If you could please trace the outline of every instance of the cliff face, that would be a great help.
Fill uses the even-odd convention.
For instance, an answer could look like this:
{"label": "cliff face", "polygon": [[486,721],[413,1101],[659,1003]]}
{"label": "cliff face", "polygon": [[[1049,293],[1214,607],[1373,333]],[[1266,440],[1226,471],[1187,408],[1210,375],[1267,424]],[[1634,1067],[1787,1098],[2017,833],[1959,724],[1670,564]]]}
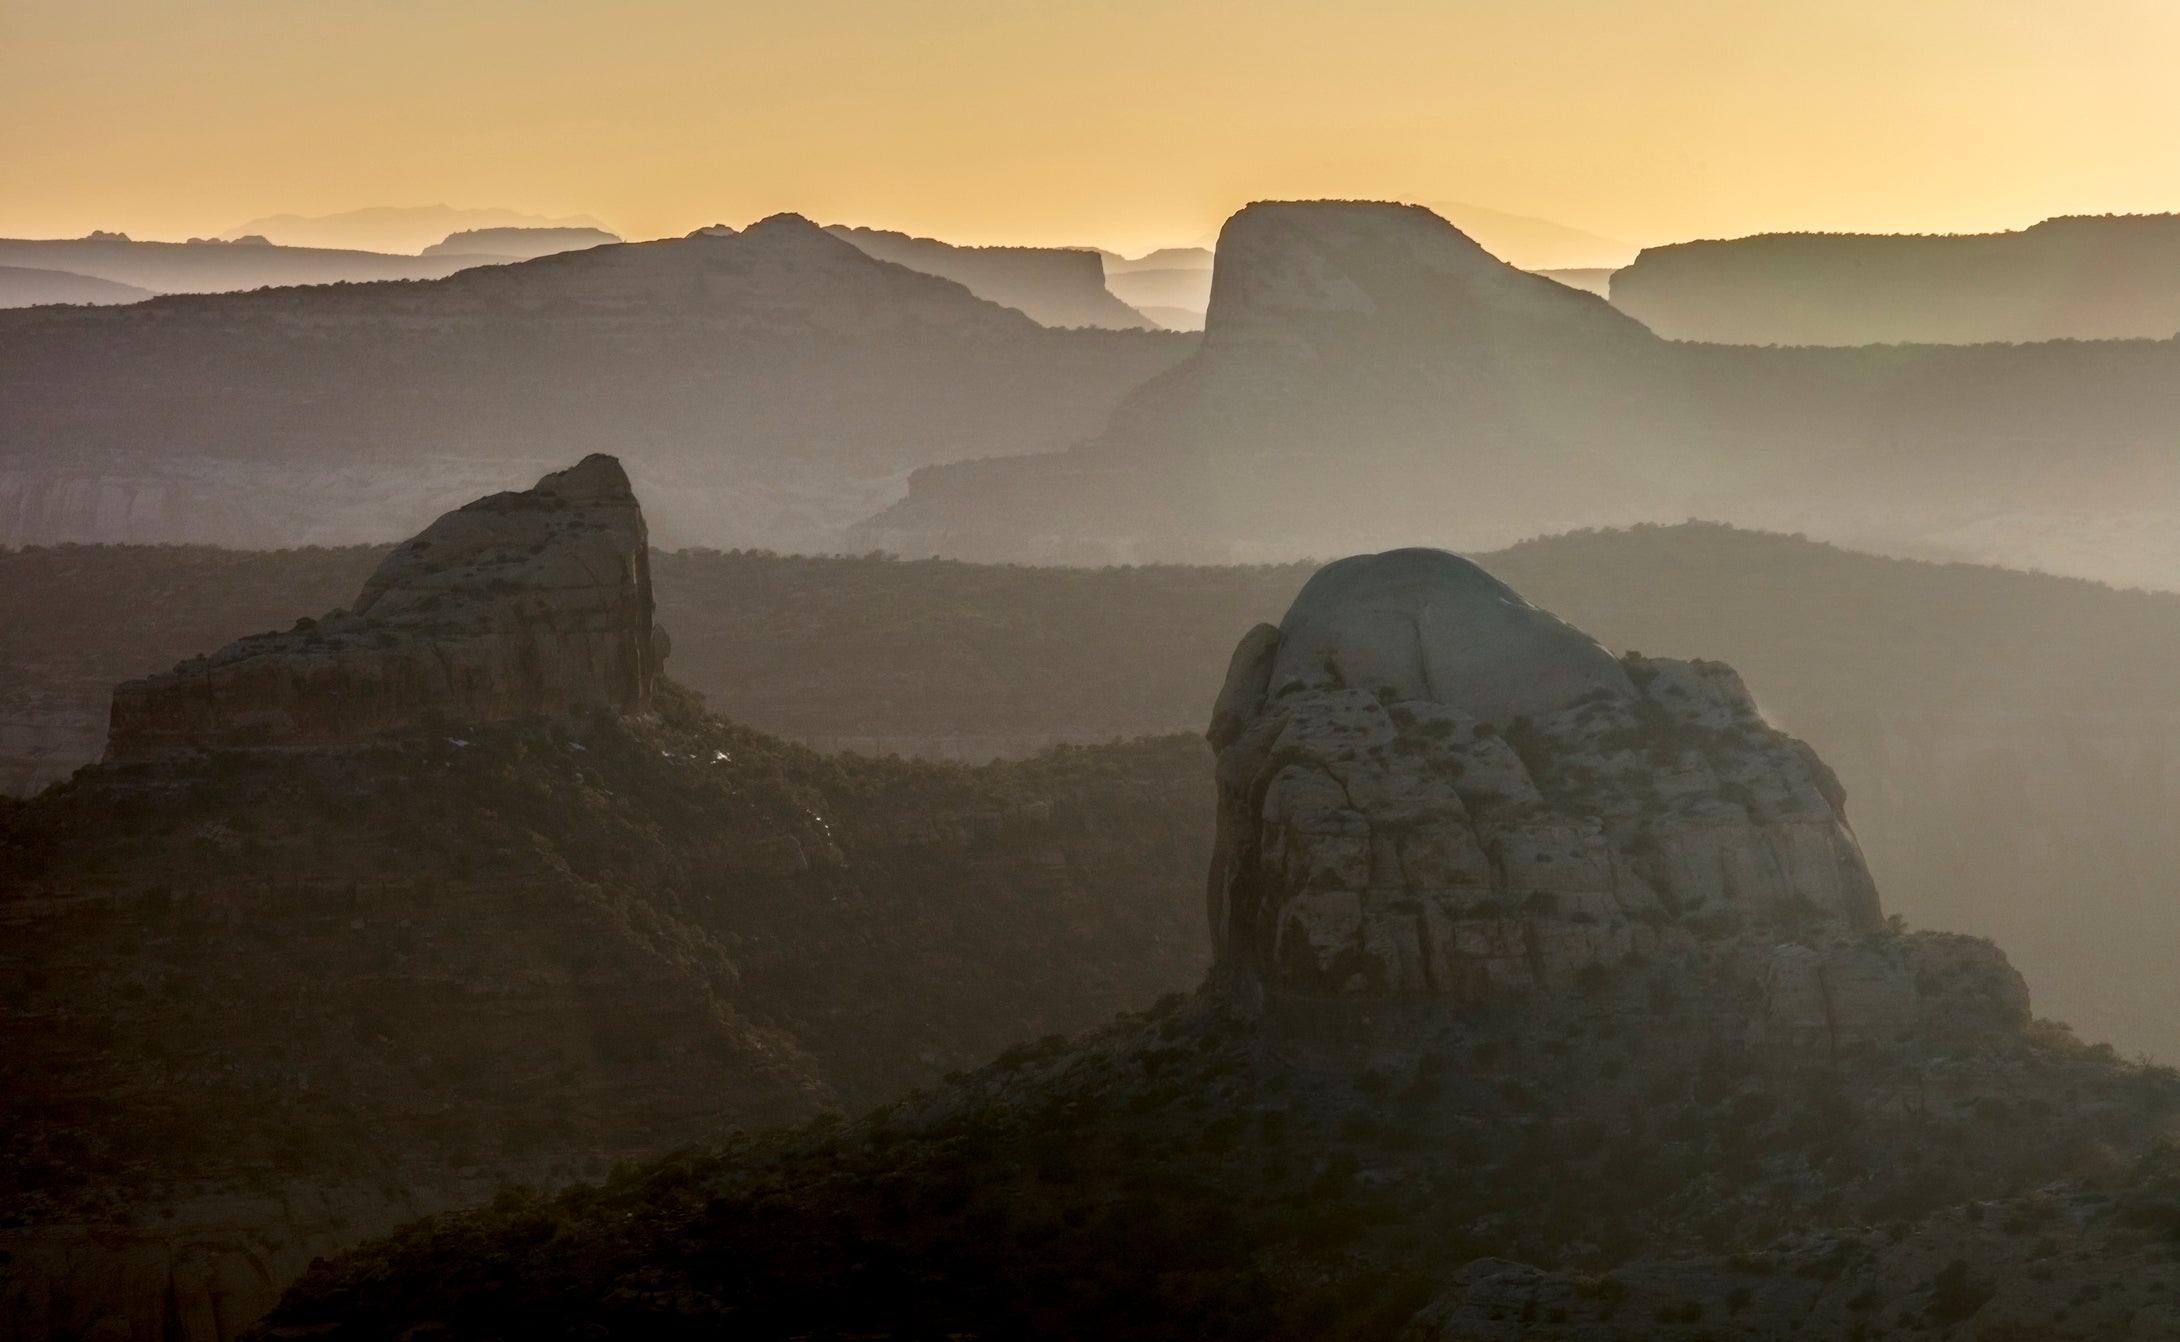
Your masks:
{"label": "cliff face", "polygon": [[532,490],[491,495],[448,514],[387,556],[348,609],[250,639],[115,690],[107,755],[114,760],[140,759],[175,749],[245,745],[325,746],[422,726],[430,715],[465,724],[568,714],[590,705],[628,714],[646,709],[659,672],[663,641],[654,631],[647,531],[627,478],[616,459],[595,454],[574,467],[545,476]]}
{"label": "cliff face", "polygon": [[[1768,727],[1732,669],[1716,663],[1613,657],[1591,639],[1529,604],[1471,562],[1440,551],[1409,550],[1343,560],[1322,570],[1301,592],[1280,627],[1258,626],[1238,647],[1208,735],[1219,752],[1219,846],[1210,881],[1210,915],[1224,979],[1264,1011],[1284,1047],[1327,1058],[1357,1047],[1366,1062],[1390,1004],[1478,1000],[1504,991],[1573,990],[1589,976],[1665,952],[1704,952],[1736,961],[1763,998],[1749,1028],[1837,1046],[1909,1026],[1921,1014],[1916,966],[1859,944],[1884,925],[1875,888],[1845,817],[1838,781],[1807,747]],[[1994,961],[2002,1018],[2026,1019],[2027,998],[2016,974]],[[1804,943],[1772,945],[1789,929]]]}

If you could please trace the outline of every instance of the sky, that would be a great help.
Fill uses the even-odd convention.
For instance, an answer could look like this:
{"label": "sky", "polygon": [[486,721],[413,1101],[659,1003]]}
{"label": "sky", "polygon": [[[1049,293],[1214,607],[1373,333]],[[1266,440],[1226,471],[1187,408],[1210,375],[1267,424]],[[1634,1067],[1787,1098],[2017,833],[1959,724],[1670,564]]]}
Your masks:
{"label": "sky", "polygon": [[76,236],[97,227],[168,239],[218,232],[260,215],[438,203],[594,216],[633,238],[790,211],[980,243],[1097,244],[1128,251],[1201,241],[1248,199],[1335,196],[1469,202],[1645,243],[1786,229],[1936,232],[2018,227],[2053,214],[2180,210],[2180,0],[1341,0],[917,0],[617,0],[0,0],[0,236]]}

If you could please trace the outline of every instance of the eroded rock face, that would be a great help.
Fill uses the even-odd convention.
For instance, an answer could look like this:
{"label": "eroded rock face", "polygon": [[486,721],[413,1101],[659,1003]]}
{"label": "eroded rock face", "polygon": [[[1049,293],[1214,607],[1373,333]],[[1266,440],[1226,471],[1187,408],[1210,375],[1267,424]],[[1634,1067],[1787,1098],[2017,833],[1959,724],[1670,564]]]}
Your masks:
{"label": "eroded rock face", "polygon": [[119,685],[112,703],[107,758],[131,761],[185,748],[249,745],[338,745],[424,725],[436,713],[455,723],[566,715],[587,707],[640,713],[648,704],[663,655],[663,638],[654,628],[646,524],[622,467],[613,457],[594,454],[572,468],[545,476],[532,490],[494,494],[447,514],[386,557],[351,607],[279,632],[246,638],[162,675]]}
{"label": "eroded rock face", "polygon": [[[1260,626],[1241,641],[1208,734],[1218,752],[1219,837],[1208,896],[1224,980],[1258,1000],[1380,1003],[1570,989],[1633,958],[1719,947],[1751,991],[1751,1031],[1790,1039],[1870,1037],[1917,1023],[1920,1000],[1951,981],[1869,942],[1885,923],[1835,778],[1806,746],[1766,725],[1738,676],[1719,663],[1614,656],[1465,560],[1441,551],[1405,550],[1338,561],[1308,583],[1280,627]],[[2026,1017],[2026,996],[1969,972],[1961,991],[1996,999],[1996,1015]],[[2020,984],[1993,950],[1996,979]]]}

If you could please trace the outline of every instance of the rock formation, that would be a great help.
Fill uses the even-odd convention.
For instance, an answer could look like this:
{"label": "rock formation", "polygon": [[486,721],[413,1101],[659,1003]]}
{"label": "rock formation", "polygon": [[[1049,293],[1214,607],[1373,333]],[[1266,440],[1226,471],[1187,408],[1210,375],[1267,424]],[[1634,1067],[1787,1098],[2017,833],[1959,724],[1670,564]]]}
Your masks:
{"label": "rock formation", "polygon": [[1024,764],[973,769],[820,756],[716,718],[660,673],[643,516],[615,459],[595,455],[523,492],[496,494],[447,515],[379,562],[349,610],[236,644],[117,694],[111,757],[30,801],[0,808],[0,1340],[238,1337],[310,1262],[421,1213],[484,1200],[509,1183],[548,1189],[707,1138],[885,1100],[1032,1034],[1077,1029],[1194,980],[1203,967],[1188,871],[1210,838],[1200,809],[1202,748],[1185,737],[1077,750]]}
{"label": "rock formation", "polygon": [[1889,926],[1845,822],[1838,784],[1806,748],[1766,726],[1735,674],[1717,664],[1615,656],[1463,559],[1414,549],[1342,560],[1312,578],[1282,622],[1244,637],[1214,711],[1220,829],[1210,894],[1219,965],[1203,990],[1074,1040],[1046,1039],[845,1126],[684,1155],[616,1188],[440,1219],[316,1268],[271,1317],[276,1335],[327,1339],[641,1336],[668,1329],[747,1335],[1316,1338],[1895,1337],[2172,1337],[2180,1326],[2180,1171],[2171,1146],[2180,1076],[2084,1047],[2051,1022],[2029,1023],[2021,981],[1987,942]]}
{"label": "rock formation", "polygon": [[1766,726],[1738,677],[1719,664],[1615,656],[1454,555],[1407,549],[1336,562],[1305,586],[1284,621],[1244,637],[1214,711],[1220,833],[1210,889],[1219,965],[1203,990],[1072,1040],[1047,1038],[849,1124],[681,1155],[613,1188],[443,1218],[314,1268],[271,1316],[275,1336],[325,1339],[639,1336],[730,1331],[738,1336],[1342,1338],[2030,1338],[2180,1337],[2179,1075],[2085,1047],[2052,1022],[2029,1022],[2022,983],[1988,942],[1889,925],[1845,823],[1839,786],[1806,748]]}
{"label": "rock formation", "polygon": [[[1846,819],[1838,780],[1807,747],[1767,726],[1738,675],[1721,663],[1614,656],[1461,557],[1413,548],[1334,562],[1308,582],[1279,626],[1258,625],[1238,645],[1207,736],[1218,753],[1219,836],[1208,896],[1222,977],[1301,1053],[1377,1048],[1387,1003],[1476,1000],[1506,991],[1573,990],[1587,975],[1664,953],[1708,952],[1732,961],[1762,996],[1750,1030],[1837,1045],[1915,1024],[1920,992],[1944,979],[1860,940],[1884,926],[1876,891]],[[1997,1018],[2026,1019],[2026,993],[1998,990]]]}
{"label": "rock formation", "polygon": [[1060,452],[931,464],[910,477],[908,498],[860,527],[849,548],[1014,562],[1123,563],[1285,560],[1425,543],[1471,552],[1561,530],[1700,517],[1808,535],[1886,553],[2044,567],[2122,584],[2168,587],[2179,577],[2167,538],[2180,514],[2180,461],[2158,448],[2180,425],[2180,340],[1826,349],[1702,345],[1664,339],[1598,296],[1507,265],[1428,209],[1378,202],[1252,203],[1222,230],[1203,342],[1193,357],[1117,405],[1103,433]]}
{"label": "rock formation", "polygon": [[568,714],[590,706],[631,714],[648,707],[664,649],[654,625],[646,527],[626,475],[615,458],[594,454],[572,468],[545,476],[532,490],[491,495],[447,514],[385,558],[349,609],[241,641],[159,676],[123,684],[114,691],[107,758],[126,761],[194,747],[340,745],[426,725],[432,715],[466,724]]}

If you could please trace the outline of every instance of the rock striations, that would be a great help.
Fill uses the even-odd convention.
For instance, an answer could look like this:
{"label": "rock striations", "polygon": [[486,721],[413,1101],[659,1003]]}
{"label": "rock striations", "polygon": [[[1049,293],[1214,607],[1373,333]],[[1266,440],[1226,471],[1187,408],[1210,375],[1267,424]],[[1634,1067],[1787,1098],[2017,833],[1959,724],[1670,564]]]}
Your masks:
{"label": "rock striations", "polygon": [[[1708,946],[1760,988],[1749,1031],[1839,1044],[1913,1025],[1921,992],[1918,965],[1863,944],[1883,923],[1876,890],[1845,816],[1838,781],[1807,747],[1767,726],[1737,674],[1721,663],[1614,656],[1465,559],[1438,550],[1410,549],[1337,561],[1309,581],[1280,626],[1259,625],[1238,646],[1207,736],[1218,752],[1219,835],[1208,899],[1223,980],[1264,1016],[1279,1046],[1319,1061],[1367,1060],[1407,1029],[1402,1008],[1513,991],[1574,989],[1589,976],[1635,960]],[[2025,1020],[2026,992],[2000,991],[2000,1013]]]}
{"label": "rock striations", "polygon": [[161,675],[120,685],[113,698],[108,759],[129,761],[196,746],[339,745],[422,725],[430,714],[469,723],[564,715],[589,706],[636,713],[649,706],[665,643],[654,625],[646,527],[627,477],[615,458],[595,454],[523,491],[494,494],[447,514],[387,556],[349,609],[237,642]]}

